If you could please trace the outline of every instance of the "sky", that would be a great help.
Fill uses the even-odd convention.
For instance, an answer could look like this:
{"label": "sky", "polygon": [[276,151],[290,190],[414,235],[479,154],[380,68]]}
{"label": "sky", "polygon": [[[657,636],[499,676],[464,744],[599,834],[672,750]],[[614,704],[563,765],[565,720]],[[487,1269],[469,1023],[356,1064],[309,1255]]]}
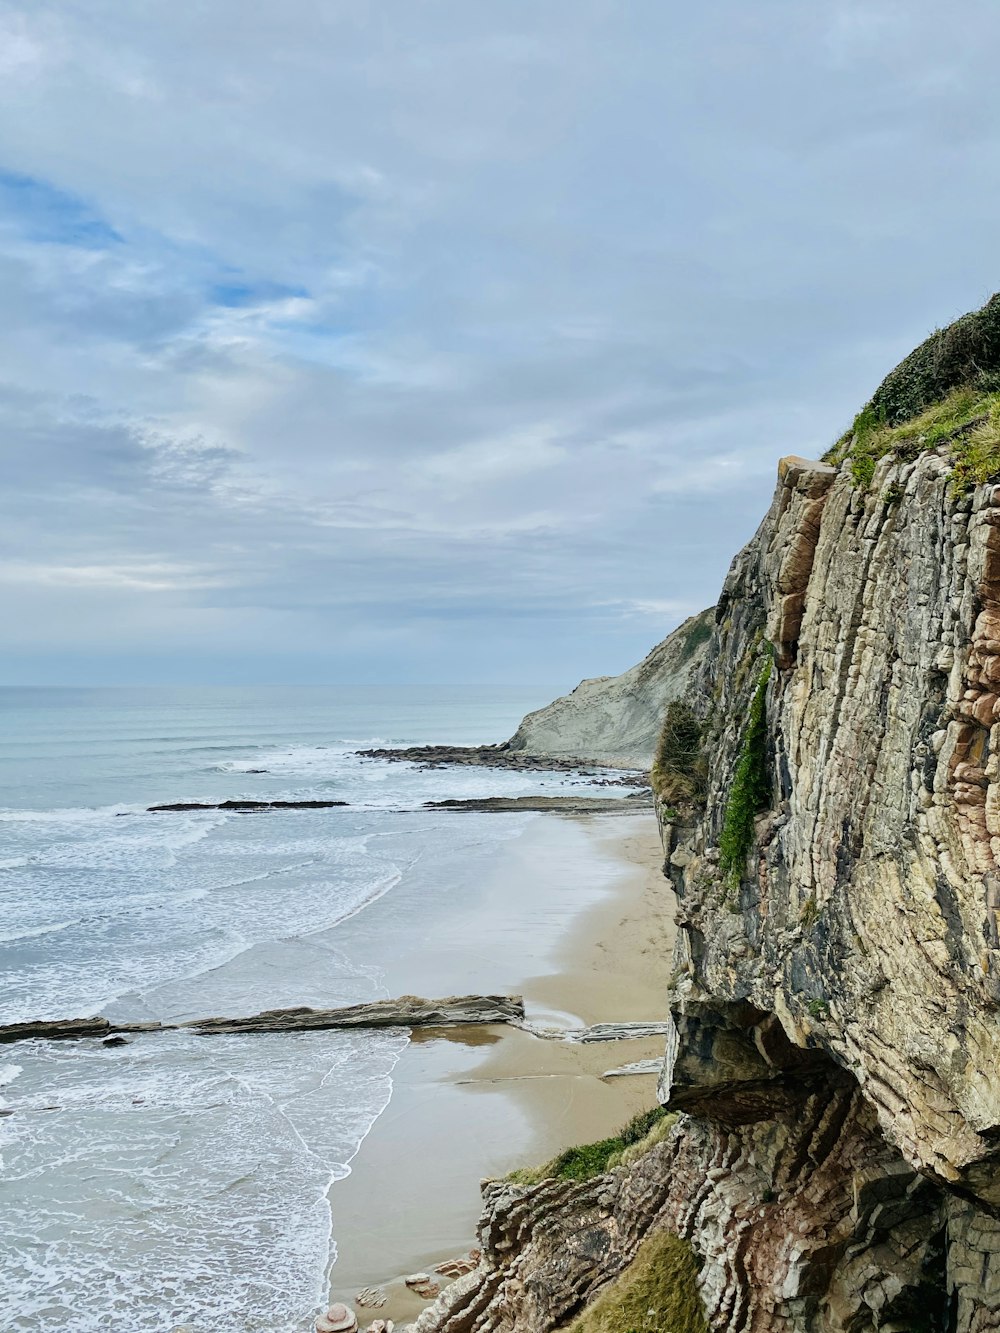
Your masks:
{"label": "sky", "polygon": [[994,93],[1000,10],[993,0],[804,3],[800,0],[544,0],[0,0],[0,684],[551,682],[558,688],[630,666],[682,619],[715,601],[729,562],[766,512],[781,454],[820,455],[888,371],[923,336],[1000,289],[1000,101]]}

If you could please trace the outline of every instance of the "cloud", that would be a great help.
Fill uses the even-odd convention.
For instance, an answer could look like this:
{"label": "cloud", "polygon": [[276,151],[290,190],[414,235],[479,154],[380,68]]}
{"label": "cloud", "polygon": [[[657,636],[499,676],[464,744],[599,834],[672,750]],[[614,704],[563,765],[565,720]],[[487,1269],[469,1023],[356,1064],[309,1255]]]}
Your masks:
{"label": "cloud", "polygon": [[728,561],[765,512],[780,453],[821,453],[890,366],[934,326],[983,300],[996,285],[997,202],[987,183],[1000,168],[1000,111],[988,97],[1000,17],[987,0],[964,0],[960,24],[929,3],[769,1],[696,10],[572,0],[502,5],[301,0],[280,10],[225,0],[202,7],[0,0],[0,560],[0,615],[17,627],[9,678],[147,675],[252,673],[337,679],[573,678],[623,669],[688,612],[714,600]]}

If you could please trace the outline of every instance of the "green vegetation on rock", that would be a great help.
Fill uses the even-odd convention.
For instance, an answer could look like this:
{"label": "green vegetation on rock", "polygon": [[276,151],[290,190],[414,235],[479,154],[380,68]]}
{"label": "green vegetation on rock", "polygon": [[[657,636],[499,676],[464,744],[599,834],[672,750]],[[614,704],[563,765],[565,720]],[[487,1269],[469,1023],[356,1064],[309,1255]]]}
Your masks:
{"label": "green vegetation on rock", "polygon": [[707,763],[701,747],[701,727],[692,707],[676,699],[667,706],[651,773],[651,785],[661,800],[675,806],[704,801],[707,782]]}
{"label": "green vegetation on rock", "polygon": [[[838,458],[847,456],[854,485],[864,488],[871,486],[877,462],[890,453],[900,461],[910,461],[922,452],[947,444],[954,464],[954,482],[957,488],[972,487],[989,480],[1000,472],[1000,391],[988,391],[967,386],[954,391],[945,398],[903,424],[892,426],[878,416],[870,404],[857,417],[851,430],[838,445],[832,456]],[[901,497],[897,486],[887,489],[886,503],[897,502]]]}
{"label": "green vegetation on rock", "polygon": [[725,812],[719,841],[720,865],[731,881],[738,882],[745,866],[747,856],[753,844],[755,816],[769,803],[770,791],[766,750],[766,691],[772,668],[772,659],[769,655],[760,671],[749,711],[747,725]]}
{"label": "green vegetation on rock", "polygon": [[688,660],[701,645],[708,641],[711,636],[714,617],[714,606],[699,614],[687,630],[683,632],[682,647],[682,660]]}
{"label": "green vegetation on rock", "polygon": [[[830,462],[848,461],[854,485],[866,489],[871,486],[878,461],[889,454],[902,461],[912,461],[919,453],[947,445],[954,463],[954,484],[959,490],[981,484],[1000,474],[1000,294],[996,294],[981,310],[973,311],[931,335],[888,375],[845,434],[825,457]],[[898,485],[886,490],[886,504],[897,503],[901,496]]]}
{"label": "green vegetation on rock", "polygon": [[658,1232],[644,1240],[631,1264],[569,1327],[569,1333],[707,1333],[707,1325],[697,1285],[698,1262],[689,1244],[670,1232]]}
{"label": "green vegetation on rock", "polygon": [[659,1105],[650,1110],[637,1115],[615,1136],[589,1144],[568,1148],[544,1166],[533,1168],[523,1168],[511,1172],[507,1178],[515,1183],[526,1185],[536,1184],[547,1179],[574,1181],[587,1181],[621,1164],[628,1164],[649,1150],[665,1137],[676,1120],[676,1116],[668,1113]]}

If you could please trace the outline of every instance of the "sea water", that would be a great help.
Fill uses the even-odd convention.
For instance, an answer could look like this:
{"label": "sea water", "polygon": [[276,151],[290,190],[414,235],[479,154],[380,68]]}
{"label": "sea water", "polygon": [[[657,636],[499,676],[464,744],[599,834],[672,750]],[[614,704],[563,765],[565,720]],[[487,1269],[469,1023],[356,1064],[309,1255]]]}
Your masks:
{"label": "sea water", "polygon": [[[454,895],[460,875],[489,865],[500,842],[519,833],[531,815],[456,815],[420,810],[422,802],[444,797],[549,793],[588,785],[580,776],[477,769],[434,769],[362,759],[355,750],[376,745],[488,743],[510,734],[522,713],[547,699],[544,690],[332,687],[294,689],[0,690],[0,1022],[92,1015],[166,1021],[298,1004],[334,1006],[388,995],[377,946],[352,957],[346,923],[402,886],[409,900]],[[336,1258],[336,1226],[328,1196],[392,1094],[392,1071],[408,1040],[404,1033],[389,1031],[200,1037],[177,1033],[133,1037],[126,1046],[35,1041],[0,1048],[0,1329],[171,1330],[289,1333],[310,1328]],[[151,804],[243,798],[344,800],[347,808],[240,815],[213,811],[150,813]]]}

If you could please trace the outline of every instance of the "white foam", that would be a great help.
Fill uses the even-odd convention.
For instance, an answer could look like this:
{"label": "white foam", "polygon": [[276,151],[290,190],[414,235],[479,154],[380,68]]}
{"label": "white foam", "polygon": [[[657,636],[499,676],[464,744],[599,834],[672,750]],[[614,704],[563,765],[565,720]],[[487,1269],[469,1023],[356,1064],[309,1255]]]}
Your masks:
{"label": "white foam", "polygon": [[0,932],[0,944],[10,943],[60,932],[78,924],[78,920],[73,920],[6,932]]}
{"label": "white foam", "polygon": [[81,1333],[117,1328],[158,1331],[179,1323],[243,1333],[299,1333],[322,1300],[333,1245],[328,1190],[349,1171],[351,1160],[391,1096],[393,1068],[408,1039],[402,1034],[341,1033],[219,1038],[207,1043],[186,1034],[165,1034],[116,1049],[39,1043],[27,1057],[18,1114],[4,1123],[19,1126],[0,1193],[5,1220],[5,1282],[0,1297],[0,1328],[31,1327],[62,1321]]}
{"label": "white foam", "polygon": [[[23,1071],[23,1066],[11,1063],[0,1065],[0,1088],[6,1087],[15,1080],[16,1080]],[[0,1108],[6,1107],[8,1103],[4,1097],[0,1094]]]}

